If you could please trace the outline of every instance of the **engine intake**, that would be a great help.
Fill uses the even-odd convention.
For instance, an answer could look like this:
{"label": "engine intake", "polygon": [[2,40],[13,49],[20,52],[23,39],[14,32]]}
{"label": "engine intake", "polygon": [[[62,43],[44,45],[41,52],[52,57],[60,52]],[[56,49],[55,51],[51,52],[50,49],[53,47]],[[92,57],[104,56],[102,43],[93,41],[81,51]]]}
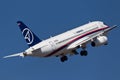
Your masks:
{"label": "engine intake", "polygon": [[105,45],[107,44],[108,38],[105,36],[100,36],[96,38],[95,41],[94,41],[90,44],[94,47],[98,46]]}

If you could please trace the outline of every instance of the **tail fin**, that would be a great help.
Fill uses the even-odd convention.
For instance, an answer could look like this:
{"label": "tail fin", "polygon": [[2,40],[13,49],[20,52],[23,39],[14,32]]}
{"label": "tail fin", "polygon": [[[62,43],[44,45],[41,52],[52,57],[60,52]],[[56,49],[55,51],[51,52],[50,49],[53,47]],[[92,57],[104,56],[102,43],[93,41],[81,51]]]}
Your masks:
{"label": "tail fin", "polygon": [[17,21],[17,23],[24,37],[24,38],[26,41],[29,47],[31,47],[40,42],[42,41],[28,28],[22,21]]}

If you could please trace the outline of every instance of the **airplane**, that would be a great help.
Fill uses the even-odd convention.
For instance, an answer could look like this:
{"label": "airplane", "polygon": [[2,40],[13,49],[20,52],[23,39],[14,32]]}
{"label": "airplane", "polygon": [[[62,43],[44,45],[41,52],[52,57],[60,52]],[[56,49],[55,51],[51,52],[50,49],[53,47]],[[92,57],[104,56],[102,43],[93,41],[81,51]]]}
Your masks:
{"label": "airplane", "polygon": [[[87,50],[86,49],[88,44],[90,43],[92,47],[96,47],[109,44],[108,43],[108,39],[107,36],[108,32],[117,27],[116,25],[112,27],[110,27],[103,22],[101,21],[96,21],[90,22],[86,24],[73,29],[58,35],[53,37],[48,38],[50,39],[43,40],[39,39],[22,21],[17,21],[17,23],[23,35],[25,40],[26,40],[27,44],[29,47],[29,48],[22,52],[18,53],[3,57],[4,58],[19,56],[24,57],[28,56],[39,57],[52,57],[50,56],[60,57],[60,61],[63,62],[67,61],[68,59],[67,55],[73,55],[80,54],[82,56],[87,56],[88,54]],[[77,51],[78,48],[80,48],[82,49],[79,54]]]}

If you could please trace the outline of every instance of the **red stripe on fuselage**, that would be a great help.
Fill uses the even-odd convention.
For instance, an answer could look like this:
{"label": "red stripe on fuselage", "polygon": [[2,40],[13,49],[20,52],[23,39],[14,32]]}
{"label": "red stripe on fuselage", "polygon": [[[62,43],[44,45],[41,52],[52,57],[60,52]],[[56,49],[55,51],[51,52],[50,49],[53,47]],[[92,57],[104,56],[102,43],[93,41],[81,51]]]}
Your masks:
{"label": "red stripe on fuselage", "polygon": [[78,40],[79,39],[91,34],[92,34],[99,31],[109,28],[110,27],[106,27],[92,31],[89,32],[79,36],[67,43],[54,51],[52,53],[48,54],[45,56],[43,57],[48,57],[53,55],[59,51],[66,47],[70,44]]}

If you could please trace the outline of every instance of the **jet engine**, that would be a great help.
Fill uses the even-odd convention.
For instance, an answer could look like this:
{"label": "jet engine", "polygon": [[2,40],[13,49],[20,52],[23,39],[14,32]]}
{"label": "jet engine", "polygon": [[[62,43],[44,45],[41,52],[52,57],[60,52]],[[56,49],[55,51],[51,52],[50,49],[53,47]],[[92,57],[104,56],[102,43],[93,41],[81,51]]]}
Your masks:
{"label": "jet engine", "polygon": [[106,45],[108,40],[109,39],[105,36],[101,36],[97,37],[91,44],[93,47],[104,45]]}

